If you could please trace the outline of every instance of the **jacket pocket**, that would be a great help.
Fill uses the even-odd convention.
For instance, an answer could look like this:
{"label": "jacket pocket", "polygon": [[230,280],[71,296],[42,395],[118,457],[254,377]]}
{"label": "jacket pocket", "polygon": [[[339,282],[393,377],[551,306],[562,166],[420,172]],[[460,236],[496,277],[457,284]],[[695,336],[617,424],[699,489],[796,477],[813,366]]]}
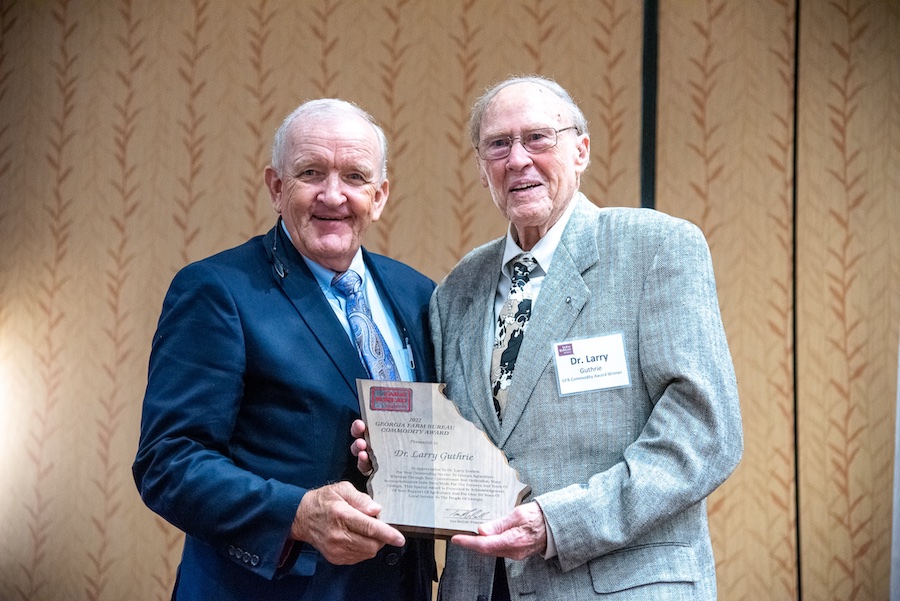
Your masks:
{"label": "jacket pocket", "polygon": [[587,562],[594,589],[597,593],[613,593],[644,585],[657,583],[696,582],[700,577],[698,565],[694,550],[690,545],[681,543],[657,543],[623,549]]}

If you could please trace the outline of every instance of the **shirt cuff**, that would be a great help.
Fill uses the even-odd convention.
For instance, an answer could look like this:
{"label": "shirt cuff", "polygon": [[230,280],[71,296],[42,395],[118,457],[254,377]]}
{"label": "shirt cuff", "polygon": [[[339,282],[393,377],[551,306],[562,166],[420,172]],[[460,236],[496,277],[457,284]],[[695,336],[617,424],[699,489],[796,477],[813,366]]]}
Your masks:
{"label": "shirt cuff", "polygon": [[557,556],[557,550],[553,533],[547,520],[546,517],[542,512],[543,519],[547,538],[547,544],[546,549],[542,555],[543,559],[551,559]]}

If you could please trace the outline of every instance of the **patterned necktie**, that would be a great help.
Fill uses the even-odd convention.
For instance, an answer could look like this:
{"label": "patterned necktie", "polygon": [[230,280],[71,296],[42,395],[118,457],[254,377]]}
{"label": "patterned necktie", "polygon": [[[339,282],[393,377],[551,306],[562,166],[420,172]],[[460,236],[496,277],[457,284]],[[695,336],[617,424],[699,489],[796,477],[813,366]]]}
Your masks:
{"label": "patterned necktie", "polygon": [[367,301],[361,287],[361,278],[356,272],[349,270],[341,274],[336,275],[332,281],[332,285],[347,299],[346,312],[357,347],[360,358],[366,367],[371,379],[378,380],[400,380],[396,365],[384,339],[373,320]]}
{"label": "patterned necktie", "polygon": [[530,253],[523,253],[516,257],[512,269],[512,281],[509,296],[500,312],[492,357],[491,372],[492,390],[495,410],[500,419],[506,404],[507,390],[510,384],[517,357],[531,313],[532,299],[525,296],[525,285],[528,281],[532,270],[537,266],[537,262]]}

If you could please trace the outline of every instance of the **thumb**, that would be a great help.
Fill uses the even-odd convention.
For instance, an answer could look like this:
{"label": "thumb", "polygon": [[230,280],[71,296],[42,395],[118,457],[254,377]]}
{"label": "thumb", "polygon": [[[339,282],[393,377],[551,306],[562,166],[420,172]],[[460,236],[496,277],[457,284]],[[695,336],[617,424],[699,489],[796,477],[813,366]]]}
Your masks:
{"label": "thumb", "polygon": [[511,514],[482,524],[478,528],[479,533],[486,536],[499,534],[509,529],[512,525]]}

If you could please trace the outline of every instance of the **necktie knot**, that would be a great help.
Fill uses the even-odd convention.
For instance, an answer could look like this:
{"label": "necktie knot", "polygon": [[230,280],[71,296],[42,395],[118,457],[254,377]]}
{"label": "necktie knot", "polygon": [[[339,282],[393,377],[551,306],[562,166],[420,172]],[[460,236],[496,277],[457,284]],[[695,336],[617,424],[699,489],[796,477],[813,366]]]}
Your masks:
{"label": "necktie knot", "polygon": [[517,290],[521,290],[530,278],[530,274],[537,265],[537,262],[530,253],[522,253],[515,258],[512,267],[512,289]]}
{"label": "necktie knot", "polygon": [[354,271],[348,270],[343,273],[335,276],[332,281],[332,285],[344,296],[348,298],[355,295],[359,294],[362,280],[360,276]]}

